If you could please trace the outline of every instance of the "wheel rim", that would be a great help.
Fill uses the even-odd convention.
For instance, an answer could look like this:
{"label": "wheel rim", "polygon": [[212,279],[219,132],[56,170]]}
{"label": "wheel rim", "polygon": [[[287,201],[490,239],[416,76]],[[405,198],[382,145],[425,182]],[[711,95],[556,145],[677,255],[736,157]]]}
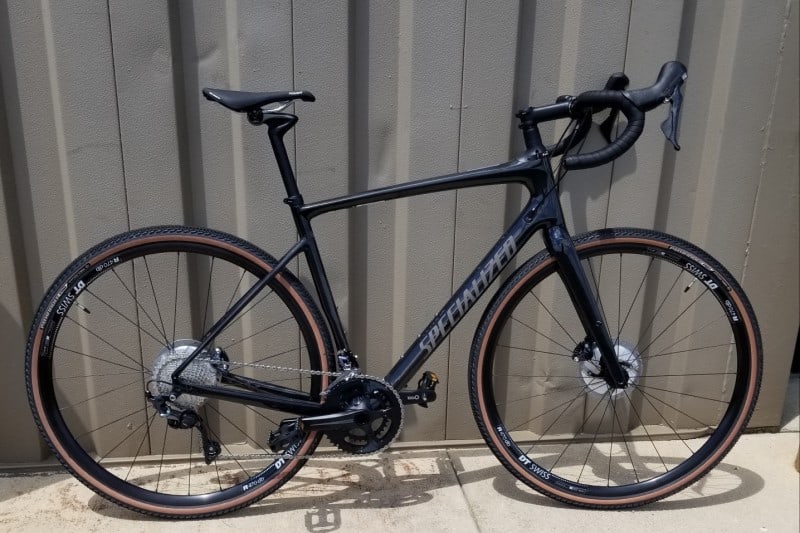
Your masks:
{"label": "wheel rim", "polygon": [[[628,388],[614,391],[604,383],[594,391],[584,372],[589,362],[572,360],[573,350],[582,340],[569,332],[582,330],[566,293],[554,273],[555,265],[546,260],[523,280],[530,291],[514,290],[500,305],[498,323],[483,342],[483,363],[478,366],[482,416],[502,457],[525,481],[578,503],[596,503],[607,500],[631,502],[669,486],[673,492],[718,461],[719,449],[730,447],[752,403],[753,374],[743,314],[730,297],[717,273],[704,263],[693,260],[686,262],[687,255],[661,243],[590,242],[579,247],[584,269],[596,294],[601,286],[599,304],[623,364],[634,363],[637,374]],[[610,294],[607,288],[613,278],[616,286],[633,286]],[[661,320],[669,309],[675,309],[669,320]],[[697,320],[714,309],[713,317]]]}
{"label": "wheel rim", "polygon": [[[221,443],[222,456],[207,466],[200,448],[201,437],[197,429],[171,429],[144,398],[156,361],[167,346],[188,346],[269,268],[263,260],[230,246],[199,238],[176,237],[145,244],[127,243],[103,254],[68,281],[67,286],[80,288],[77,297],[61,296],[43,321],[34,367],[38,377],[34,399],[40,398],[43,425],[62,459],[85,480],[124,504],[208,508],[217,504],[255,497],[297,465],[298,456],[312,449],[318,435],[309,434],[283,457],[272,454],[266,443],[269,432],[287,415],[253,407],[207,400],[198,409],[213,439]],[[217,343],[233,361],[315,370],[328,369],[320,353],[320,335],[305,322],[292,319],[304,314],[284,277],[278,276],[275,283],[253,301],[242,315],[218,337]],[[241,374],[306,391],[317,399],[325,377],[249,367]]]}

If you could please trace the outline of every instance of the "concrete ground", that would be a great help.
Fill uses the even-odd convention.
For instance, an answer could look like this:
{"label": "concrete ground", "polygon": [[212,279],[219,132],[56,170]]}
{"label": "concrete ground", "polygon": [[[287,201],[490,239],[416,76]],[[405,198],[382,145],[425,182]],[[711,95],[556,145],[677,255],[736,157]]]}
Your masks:
{"label": "concrete ground", "polygon": [[154,519],[122,509],[101,498],[64,473],[4,475],[0,477],[0,531],[149,531],[170,531],[269,530],[287,533],[298,531],[322,532],[337,531],[426,532],[519,531],[659,531],[800,532],[800,475],[794,466],[800,446],[800,430],[798,378],[794,378],[788,393],[785,419],[780,433],[745,435],[717,468],[697,484],[665,500],[635,510],[621,511],[587,511],[563,505],[526,488],[507,473],[485,447],[433,448],[397,451],[362,460],[331,458],[313,459],[284,489],[253,506],[216,519],[180,522]]}

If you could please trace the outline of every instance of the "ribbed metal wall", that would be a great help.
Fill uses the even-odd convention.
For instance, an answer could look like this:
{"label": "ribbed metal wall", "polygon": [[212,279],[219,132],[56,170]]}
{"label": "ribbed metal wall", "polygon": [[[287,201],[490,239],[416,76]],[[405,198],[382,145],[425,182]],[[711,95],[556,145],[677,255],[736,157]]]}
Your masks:
{"label": "ribbed metal wall", "polygon": [[[610,73],[624,69],[636,87],[651,84],[662,62],[677,58],[689,66],[679,154],[667,147],[654,116],[635,150],[605,168],[572,173],[562,195],[573,232],[619,224],[661,229],[693,241],[720,259],[748,290],[762,325],[766,360],[763,392],[752,426],[777,424],[798,326],[798,2],[794,0],[708,2],[636,0],[606,2],[566,1],[323,2],[308,0],[259,2],[63,1],[0,1],[0,214],[0,336],[3,340],[0,462],[33,461],[44,454],[30,417],[23,386],[23,354],[29,320],[46,287],[69,261],[98,241],[128,229],[163,223],[202,225],[234,233],[279,256],[295,238],[264,131],[200,97],[201,86],[257,90],[307,89],[316,93],[317,103],[296,105],[300,122],[288,144],[305,199],[312,200],[504,161],[519,151],[521,140],[511,118],[515,109],[601,86]],[[329,215],[316,227],[333,286],[352,341],[370,374],[383,374],[482,256],[520,206],[519,190],[502,186],[432,195]],[[439,400],[427,410],[410,408],[403,439],[418,441],[477,437],[467,402],[466,367],[472,334],[482,311],[474,310],[426,365],[443,379]],[[529,257],[538,248],[534,242],[521,255]]]}

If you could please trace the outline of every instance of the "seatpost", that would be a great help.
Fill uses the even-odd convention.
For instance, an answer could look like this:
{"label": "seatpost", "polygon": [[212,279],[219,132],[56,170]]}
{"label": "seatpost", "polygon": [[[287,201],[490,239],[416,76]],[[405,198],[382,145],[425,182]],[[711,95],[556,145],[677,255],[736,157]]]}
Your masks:
{"label": "seatpost", "polygon": [[295,115],[283,113],[267,113],[263,115],[262,123],[268,125],[268,135],[288,197],[287,202],[291,206],[298,205],[302,205],[303,201],[299,191],[295,177],[290,163],[283,138],[286,133],[297,123],[298,119]]}

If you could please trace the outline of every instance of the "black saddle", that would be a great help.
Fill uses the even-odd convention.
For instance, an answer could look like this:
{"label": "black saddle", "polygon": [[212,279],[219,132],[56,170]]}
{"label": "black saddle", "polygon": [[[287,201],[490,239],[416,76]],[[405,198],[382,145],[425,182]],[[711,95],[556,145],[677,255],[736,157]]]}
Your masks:
{"label": "black saddle", "polygon": [[307,91],[256,92],[252,92],[238,91],[204,88],[202,92],[206,99],[217,102],[229,109],[238,112],[248,112],[272,103],[283,102],[299,99],[312,102],[315,101],[315,96],[311,93]]}

